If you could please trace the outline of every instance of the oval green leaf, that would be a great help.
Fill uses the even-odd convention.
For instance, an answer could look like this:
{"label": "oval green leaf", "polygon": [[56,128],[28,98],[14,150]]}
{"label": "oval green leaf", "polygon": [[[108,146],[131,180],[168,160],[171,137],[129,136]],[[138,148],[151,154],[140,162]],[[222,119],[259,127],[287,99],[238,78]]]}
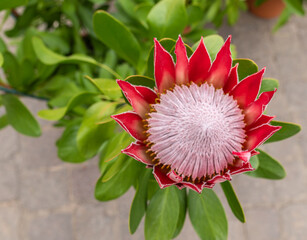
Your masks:
{"label": "oval green leaf", "polygon": [[183,31],[187,23],[188,19],[184,0],[163,0],[159,2],[152,8],[147,17],[147,22],[152,36],[160,39],[166,37],[173,38],[177,38],[179,34]]}
{"label": "oval green leaf", "polygon": [[250,172],[245,173],[246,175],[259,178],[271,179],[272,180],[277,180],[285,178],[286,174],[286,173],[283,167],[279,162],[263,151],[259,149],[256,150],[260,152],[260,153],[261,154],[257,155],[259,163],[257,170]]}
{"label": "oval green leaf", "polygon": [[110,99],[114,100],[119,99],[122,95],[121,90],[119,86],[116,82],[116,81],[112,79],[108,79],[100,78],[93,79],[87,76],[85,77],[102,93]]}
{"label": "oval green leaf", "polygon": [[39,124],[37,121],[26,107],[16,96],[12,95],[2,95],[2,101],[4,106],[6,110],[7,118],[8,123],[18,132],[25,135],[33,137],[37,137],[41,135],[41,129]]}
{"label": "oval green leaf", "polygon": [[114,121],[101,124],[98,123],[104,118],[111,115],[115,110],[117,103],[113,102],[97,102],[90,107],[86,112],[84,116],[79,130],[77,136],[77,144],[78,148],[81,152],[86,158],[90,158],[94,156],[97,152],[105,140],[109,139],[113,134],[115,123]]}
{"label": "oval green leaf", "polygon": [[221,186],[226,197],[228,203],[233,213],[237,219],[243,223],[245,222],[245,217],[244,212],[233,188],[230,182],[228,181],[226,181],[221,183]]}
{"label": "oval green leaf", "polygon": [[87,101],[95,95],[94,93],[84,92],[83,92],[75,95],[75,96],[71,98],[66,107],[64,107],[53,109],[45,109],[38,112],[38,116],[42,118],[47,120],[54,121],[59,120],[64,117],[67,112],[71,110],[75,107]]}
{"label": "oval green leaf", "polygon": [[172,238],[176,238],[180,233],[184,225],[185,220],[186,216],[187,202],[187,197],[186,190],[184,187],[182,190],[176,191],[178,196],[179,202],[179,215],[176,229]]}
{"label": "oval green leaf", "polygon": [[78,130],[80,126],[75,124],[70,124],[72,125],[67,126],[65,130],[60,138],[56,143],[56,145],[58,149],[58,157],[62,160],[66,162],[75,163],[80,163],[85,161],[86,159],[82,154],[77,147],[77,143],[76,139]]}
{"label": "oval green leaf", "polygon": [[279,87],[279,83],[277,79],[269,78],[265,78],[262,80],[261,87],[259,93],[260,95],[262,92],[273,91]]}
{"label": "oval green leaf", "polygon": [[150,169],[144,169],[138,180],[138,184],[137,186],[135,195],[131,206],[129,218],[129,229],[131,234],[135,233],[146,211],[147,205],[147,190],[149,178],[151,174],[152,170]]}
{"label": "oval green leaf", "polygon": [[247,77],[248,76],[253,74],[257,72],[258,71],[258,67],[256,63],[253,61],[249,59],[234,59],[233,62],[233,66],[237,65],[235,64],[239,64],[238,67],[238,73],[239,79],[240,81]]}
{"label": "oval green leaf", "polygon": [[145,240],[168,240],[172,238],[175,232],[177,225],[179,214],[179,200],[176,191],[180,191],[174,186],[172,186],[161,190],[161,189],[157,191],[151,200],[148,206],[145,219]]}
{"label": "oval green leaf", "polygon": [[271,137],[264,143],[267,143],[274,142],[283,140],[291,137],[301,131],[301,126],[297,124],[285,122],[275,121],[271,121],[271,123],[270,124],[274,126],[281,126],[282,128],[278,131]]}
{"label": "oval green leaf", "polygon": [[137,40],[127,27],[118,20],[105,11],[100,10],[95,13],[93,20],[94,30],[98,38],[99,39],[110,48],[114,50],[119,56],[126,60],[133,65],[137,66],[139,60],[141,48]]}
{"label": "oval green leaf", "polygon": [[188,209],[191,222],[193,226],[199,237],[203,240],[227,240],[228,230],[228,225],[226,215],[222,205],[220,201],[214,191],[210,189],[203,189],[202,193],[200,194],[194,191],[190,190],[188,196]]}
{"label": "oval green leaf", "polygon": [[137,177],[139,173],[140,167],[138,162],[137,161],[126,156],[126,160],[117,174],[110,179],[109,181],[105,182],[101,181],[104,175],[101,176],[98,181],[96,185],[95,192],[95,196],[97,200],[102,201],[107,201],[115,199],[119,197],[128,191],[128,190],[134,182]]}
{"label": "oval green leaf", "polygon": [[292,11],[301,16],[304,16],[305,12],[303,6],[303,1],[299,0],[284,0],[284,1],[286,4],[287,8],[291,9]]}

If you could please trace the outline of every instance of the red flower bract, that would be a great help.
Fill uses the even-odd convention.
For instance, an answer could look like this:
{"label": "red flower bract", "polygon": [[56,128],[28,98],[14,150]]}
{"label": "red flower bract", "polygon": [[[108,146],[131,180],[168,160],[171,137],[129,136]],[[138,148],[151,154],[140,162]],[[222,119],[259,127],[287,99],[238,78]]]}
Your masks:
{"label": "red flower bract", "polygon": [[231,175],[253,170],[249,161],[251,156],[258,153],[253,150],[281,128],[269,124],[273,117],[263,115],[266,106],[276,91],[266,92],[257,97],[265,69],[247,77],[239,83],[237,74],[238,65],[232,67],[232,60],[230,50],[231,37],[228,38],[218,53],[212,64],[202,38],[194,54],[188,59],[185,47],[180,35],[176,44],[175,52],[177,60],[175,65],[170,54],[155,40],[154,62],[156,87],[155,91],[143,86],[134,86],[127,82],[121,80],[117,81],[126,97],[133,107],[134,111],[111,116],[137,141],[126,147],[122,152],[153,168],[153,173],[161,188],[174,185],[179,188],[188,187],[200,193],[204,187],[212,188],[216,183],[231,180]]}

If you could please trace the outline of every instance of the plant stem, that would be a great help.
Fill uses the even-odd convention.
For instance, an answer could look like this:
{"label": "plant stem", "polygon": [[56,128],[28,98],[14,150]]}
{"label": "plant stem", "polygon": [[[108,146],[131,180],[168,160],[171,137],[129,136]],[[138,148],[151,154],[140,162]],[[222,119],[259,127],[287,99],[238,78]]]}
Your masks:
{"label": "plant stem", "polygon": [[40,100],[48,101],[50,99],[43,97],[41,97],[33,95],[20,92],[14,89],[1,86],[0,85],[0,90],[1,90],[6,93],[18,95],[32,98]]}

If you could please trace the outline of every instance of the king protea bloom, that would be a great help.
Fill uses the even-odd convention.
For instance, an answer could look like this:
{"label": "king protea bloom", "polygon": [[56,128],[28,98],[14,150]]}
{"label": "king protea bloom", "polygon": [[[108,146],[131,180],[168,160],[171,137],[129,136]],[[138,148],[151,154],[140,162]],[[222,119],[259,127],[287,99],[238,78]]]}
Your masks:
{"label": "king protea bloom", "polygon": [[171,56],[155,38],[154,65],[154,70],[156,85],[155,90],[142,86],[135,86],[126,81],[118,80],[117,81],[124,94],[135,110],[112,116],[136,141],[132,143],[122,152],[153,168],[153,174],[161,188],[174,185],[180,188],[188,187],[200,193],[203,188],[212,188],[216,183],[231,180],[231,176],[240,173],[254,170],[249,161],[251,156],[258,153],[254,150],[281,127],[269,125],[273,117],[262,114],[276,91],[264,92],[257,98],[265,68],[264,69],[238,82],[238,65],[232,67],[232,59],[230,49],[231,36],[227,39],[212,63],[202,38],[194,54],[188,59],[184,43],[179,35],[175,48],[176,60],[176,65]]}

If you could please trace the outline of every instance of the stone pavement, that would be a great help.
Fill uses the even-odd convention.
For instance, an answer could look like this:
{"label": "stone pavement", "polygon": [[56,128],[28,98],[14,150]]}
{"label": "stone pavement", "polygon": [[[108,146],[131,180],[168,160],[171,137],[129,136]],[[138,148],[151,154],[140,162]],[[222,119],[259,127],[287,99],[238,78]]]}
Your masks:
{"label": "stone pavement", "polygon": [[[233,184],[246,214],[246,223],[242,224],[234,218],[227,205],[219,187],[215,188],[224,203],[229,221],[229,240],[306,240],[307,218],[307,160],[303,157],[307,152],[307,120],[307,100],[305,91],[307,90],[307,18],[292,18],[289,23],[275,34],[270,33],[275,21],[266,21],[258,19],[248,14],[243,14],[239,22],[234,28],[224,27],[219,31],[225,37],[231,33],[233,37],[233,43],[237,46],[238,57],[245,57],[253,59],[260,67],[267,66],[266,77],[273,77],[279,79],[280,87],[268,110],[272,114],[277,115],[279,120],[296,122],[302,125],[303,131],[294,138],[283,142],[266,145],[265,149],[285,166],[287,173],[287,178],[281,181],[272,181],[256,179],[243,175],[234,177]],[[78,165],[66,164],[57,159],[55,143],[62,131],[54,128],[51,123],[40,120],[44,135],[37,139],[21,136],[9,127],[0,132],[0,240],[92,240],[117,239],[124,240],[128,239],[139,240],[144,239],[142,227],[131,237],[128,230],[128,216],[133,194],[132,190],[119,199],[114,201],[101,203],[96,201],[93,196],[94,187],[99,174],[96,159]],[[177,239],[198,239],[187,217],[183,231]],[[26,104],[34,113],[41,109],[45,108],[44,104],[30,99],[24,99]]]}

